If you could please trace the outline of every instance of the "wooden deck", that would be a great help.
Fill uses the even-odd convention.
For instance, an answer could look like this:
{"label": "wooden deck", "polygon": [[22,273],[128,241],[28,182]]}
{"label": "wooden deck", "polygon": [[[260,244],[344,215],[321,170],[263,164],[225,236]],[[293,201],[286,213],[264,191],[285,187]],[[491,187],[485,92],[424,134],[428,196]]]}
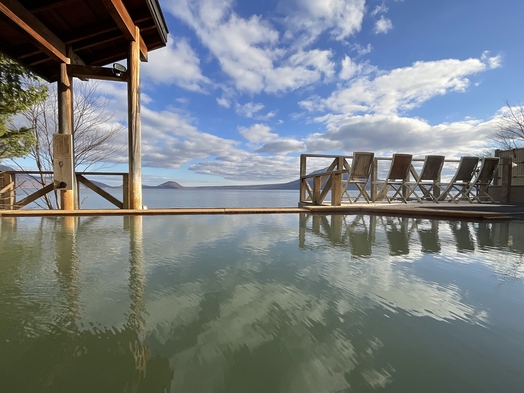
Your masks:
{"label": "wooden deck", "polygon": [[167,215],[206,215],[229,214],[282,214],[313,213],[367,214],[391,216],[403,216],[448,219],[468,220],[472,221],[481,220],[501,220],[524,219],[524,205],[506,204],[473,204],[469,203],[449,204],[423,204],[411,202],[407,204],[399,203],[390,204],[386,203],[360,203],[338,206],[313,206],[266,208],[165,208],[142,210],[102,209],[88,210],[0,210],[0,218],[5,217],[56,217],[79,216],[144,216]]}

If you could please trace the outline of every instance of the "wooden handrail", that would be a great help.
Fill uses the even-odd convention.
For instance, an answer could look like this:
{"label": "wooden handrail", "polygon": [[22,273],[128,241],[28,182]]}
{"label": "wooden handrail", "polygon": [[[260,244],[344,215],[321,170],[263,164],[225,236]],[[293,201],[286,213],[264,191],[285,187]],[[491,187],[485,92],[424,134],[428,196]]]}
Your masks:
{"label": "wooden handrail", "polygon": [[[129,174],[125,172],[75,172],[77,180],[77,195],[80,196],[80,192],[79,183],[81,183],[119,208],[124,209],[129,208],[128,185],[128,178]],[[18,209],[34,201],[55,189],[54,183],[44,185],[39,189],[23,199],[17,202],[15,200],[15,185],[16,175],[53,175],[53,171],[13,170],[0,171],[0,209]],[[91,181],[84,177],[85,175],[108,176],[122,176],[123,180],[123,197],[121,202],[106,191],[96,185]]]}

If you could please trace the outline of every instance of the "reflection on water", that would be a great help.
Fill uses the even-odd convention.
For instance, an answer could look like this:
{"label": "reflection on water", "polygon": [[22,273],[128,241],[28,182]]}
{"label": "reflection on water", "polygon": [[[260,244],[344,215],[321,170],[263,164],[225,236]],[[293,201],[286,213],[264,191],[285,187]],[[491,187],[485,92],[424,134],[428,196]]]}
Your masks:
{"label": "reflection on water", "polygon": [[524,387],[522,360],[524,356],[524,222],[476,223],[373,216],[300,214],[286,215],[55,218],[1,218],[0,223],[0,376],[3,392],[366,392],[381,390],[404,392],[521,392]]}

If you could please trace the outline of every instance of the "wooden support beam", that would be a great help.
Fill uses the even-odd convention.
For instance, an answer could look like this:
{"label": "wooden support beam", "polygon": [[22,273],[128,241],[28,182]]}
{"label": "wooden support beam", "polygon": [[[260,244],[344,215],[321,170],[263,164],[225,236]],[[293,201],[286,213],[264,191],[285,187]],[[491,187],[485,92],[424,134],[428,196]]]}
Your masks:
{"label": "wooden support beam", "polygon": [[2,0],[0,3],[0,13],[4,14],[12,23],[26,34],[37,46],[51,57],[57,61],[67,63],[69,60],[66,51],[66,45],[38,19],[33,15],[16,0]]}
{"label": "wooden support beam", "polygon": [[139,31],[122,1],[123,0],[103,0],[106,7],[116,23],[128,41],[135,41],[139,43],[141,61],[147,61],[148,55],[147,45],[140,39],[140,36],[137,32]]}
{"label": "wooden support beam", "polygon": [[120,209],[123,209],[124,205],[123,203],[113,196],[106,191],[99,187],[95,184],[83,176],[79,174],[77,174],[77,180],[101,196]]}
{"label": "wooden support beam", "polygon": [[83,79],[89,79],[106,80],[124,82],[128,81],[128,74],[127,72],[120,76],[116,76],[111,68],[100,67],[96,66],[88,66],[74,65],[68,64],[67,69],[69,75]]}
{"label": "wooden support beam", "polygon": [[23,207],[30,203],[31,203],[50,192],[54,190],[54,184],[52,183],[39,190],[30,195],[18,202],[15,202],[14,209],[14,210],[18,210]]}
{"label": "wooden support beam", "polygon": [[135,28],[135,35],[138,40],[129,42],[129,51],[127,63],[128,67],[128,144],[129,164],[129,199],[128,201],[130,209],[142,209],[142,183],[141,160],[141,133],[140,110],[140,57],[139,59],[140,47],[139,42],[141,38],[139,29]]}
{"label": "wooden support beam", "polygon": [[[68,74],[67,68],[67,64],[61,63],[59,67],[58,94],[58,116],[59,134],[73,134],[73,94],[72,90],[73,86],[73,80],[72,76]],[[77,201],[75,197],[75,192],[76,188],[75,183],[68,186],[69,190],[60,190],[61,198],[61,210],[74,210],[77,206]],[[71,179],[73,183],[76,181],[74,174],[74,159],[71,158],[72,163],[67,168],[68,172],[67,177]],[[74,157],[74,153],[73,146],[71,146],[70,157]]]}

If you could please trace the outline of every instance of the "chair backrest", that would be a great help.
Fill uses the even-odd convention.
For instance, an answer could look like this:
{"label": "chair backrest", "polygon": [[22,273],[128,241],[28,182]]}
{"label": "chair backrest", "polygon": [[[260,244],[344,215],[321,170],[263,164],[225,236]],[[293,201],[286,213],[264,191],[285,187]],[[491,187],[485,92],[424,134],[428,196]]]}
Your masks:
{"label": "chair backrest", "polygon": [[393,157],[390,169],[386,180],[402,180],[406,179],[409,173],[412,160],[412,155],[408,154],[393,154]]}
{"label": "chair backrest", "polygon": [[425,159],[420,175],[420,181],[438,181],[444,164],[445,156],[439,155],[426,155]]}
{"label": "chair backrest", "polygon": [[471,181],[473,177],[479,161],[479,157],[463,156],[460,160],[459,165],[455,174],[451,182],[451,183],[455,183],[459,181],[467,183]]}
{"label": "chair backrest", "polygon": [[356,179],[369,178],[371,174],[371,170],[374,158],[374,152],[353,152],[353,158],[350,175],[350,179]]}
{"label": "chair backrest", "polygon": [[499,157],[486,157],[481,160],[481,166],[476,180],[476,184],[489,185],[491,182],[494,176],[499,164]]}

